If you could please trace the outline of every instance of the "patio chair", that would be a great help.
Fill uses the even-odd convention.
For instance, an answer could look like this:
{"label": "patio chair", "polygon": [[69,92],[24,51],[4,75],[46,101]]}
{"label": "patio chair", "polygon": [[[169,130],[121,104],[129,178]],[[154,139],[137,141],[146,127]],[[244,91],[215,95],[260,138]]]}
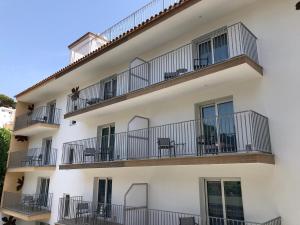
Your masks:
{"label": "patio chair", "polygon": [[29,209],[33,210],[35,204],[34,197],[30,195],[25,195],[22,200],[22,208],[26,209],[30,208]]}
{"label": "patio chair", "polygon": [[92,105],[98,103],[102,101],[102,99],[98,98],[89,98],[91,99],[87,99],[86,102],[88,105]]}
{"label": "patio chair", "polygon": [[199,224],[195,222],[195,218],[193,217],[183,217],[179,218],[179,225],[197,225]]}
{"label": "patio chair", "polygon": [[164,79],[167,80],[174,78],[180,75],[179,74],[178,72],[165,72],[164,75]]}
{"label": "patio chair", "polygon": [[204,68],[208,66],[209,64],[209,59],[207,58],[197,58],[195,59],[194,60],[194,70],[196,70]]}
{"label": "patio chair", "polygon": [[198,155],[209,154],[218,154],[217,138],[213,135],[200,135],[197,139],[197,153]]}
{"label": "patio chair", "polygon": [[79,203],[78,203],[76,208],[75,223],[76,221],[76,224],[78,219],[83,217],[84,215],[88,215],[89,213],[89,204],[86,202],[81,202]]}
{"label": "patio chair", "polygon": [[83,152],[83,161],[86,162],[86,157],[93,157],[93,160],[96,161],[96,156],[97,158],[98,153],[97,153],[95,148],[85,148],[85,150]]}
{"label": "patio chair", "polygon": [[173,140],[172,142],[170,138],[158,138],[158,142],[157,140],[159,153],[159,158],[161,158],[161,151],[163,150],[167,150],[169,151],[169,155],[171,158],[171,153],[172,149],[173,151],[174,156],[176,156],[175,149],[175,143]]}

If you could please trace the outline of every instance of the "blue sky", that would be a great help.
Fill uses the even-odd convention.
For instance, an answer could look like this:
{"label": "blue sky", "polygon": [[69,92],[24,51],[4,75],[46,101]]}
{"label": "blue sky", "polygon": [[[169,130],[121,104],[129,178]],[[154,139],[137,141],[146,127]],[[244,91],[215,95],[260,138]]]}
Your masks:
{"label": "blue sky", "polygon": [[149,2],[151,0],[111,0],[107,1],[103,0],[0,0],[0,92],[12,97],[26,88],[46,77],[52,74],[68,63],[69,54],[67,46],[82,35],[89,31],[99,33],[120,20],[124,18],[132,12]]}

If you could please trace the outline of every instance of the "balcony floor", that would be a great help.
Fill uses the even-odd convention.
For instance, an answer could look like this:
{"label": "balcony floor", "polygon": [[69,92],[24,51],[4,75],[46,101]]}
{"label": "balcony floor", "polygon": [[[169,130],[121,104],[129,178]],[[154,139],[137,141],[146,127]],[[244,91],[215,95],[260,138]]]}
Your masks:
{"label": "balcony floor", "polygon": [[25,210],[22,206],[15,206],[7,208],[2,208],[1,211],[3,214],[7,214],[8,215],[13,216],[22,220],[29,221],[33,221],[49,219],[51,214],[50,211],[41,209],[42,210],[30,210],[30,212],[27,211],[29,210]]}
{"label": "balcony floor", "polygon": [[55,124],[41,123],[36,123],[34,124],[24,128],[18,129],[14,131],[14,135],[29,136],[38,134],[44,132],[55,130],[59,128],[59,125]]}
{"label": "balcony floor", "polygon": [[36,166],[32,166],[30,167],[23,167],[9,168],[8,167],[7,172],[30,172],[47,171],[54,171],[56,167],[57,166],[40,166],[42,167]]}
{"label": "balcony floor", "polygon": [[256,163],[271,164],[275,164],[275,159],[273,154],[261,153],[233,153],[203,156],[199,157],[192,156],[184,157],[168,157],[137,160],[124,160],[114,161],[96,162],[77,164],[68,164],[60,165],[59,167],[61,170],[66,169],[78,169],[101,168],[126,167],[134,167],[157,166],[161,166],[184,165],[197,165],[220,164],[226,164],[249,163]]}
{"label": "balcony floor", "polygon": [[121,223],[119,223],[111,221],[103,220],[99,218],[95,219],[90,219],[87,217],[83,218],[73,219],[65,219],[56,223],[56,224],[65,225],[71,225],[84,224],[91,225],[95,224],[102,225],[121,225]]}

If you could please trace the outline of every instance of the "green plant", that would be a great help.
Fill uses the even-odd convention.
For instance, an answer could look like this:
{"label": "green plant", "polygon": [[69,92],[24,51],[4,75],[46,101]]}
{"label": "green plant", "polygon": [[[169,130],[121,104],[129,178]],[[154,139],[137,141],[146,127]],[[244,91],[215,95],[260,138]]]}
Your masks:
{"label": "green plant", "polygon": [[3,225],[16,225],[16,219],[12,216],[8,216],[10,217],[2,217],[2,221],[4,222]]}
{"label": "green plant", "polygon": [[16,102],[14,101],[15,100],[3,94],[0,94],[0,106],[9,107],[15,108],[16,104]]}
{"label": "green plant", "polygon": [[2,193],[3,186],[4,182],[4,179],[6,171],[7,159],[9,147],[10,143],[11,135],[10,131],[4,128],[0,128],[0,192]]}

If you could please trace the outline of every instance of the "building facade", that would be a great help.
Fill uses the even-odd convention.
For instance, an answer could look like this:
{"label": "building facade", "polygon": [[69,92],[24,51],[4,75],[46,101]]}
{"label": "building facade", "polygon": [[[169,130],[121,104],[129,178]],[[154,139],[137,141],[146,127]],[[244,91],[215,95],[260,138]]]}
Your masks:
{"label": "building facade", "polygon": [[183,225],[187,224],[234,225],[298,225],[298,192],[300,188],[297,131],[299,109],[298,75],[300,71],[298,64],[300,29],[297,29],[300,16],[295,0],[246,0],[242,1],[226,0],[203,0],[165,1],[153,1],[124,20],[100,34],[88,33],[70,45],[70,64],[56,73],[17,95],[16,118],[12,137],[1,205],[2,213],[16,217],[19,224],[43,223],[67,225],[80,224]]}
{"label": "building facade", "polygon": [[0,108],[0,128],[4,128],[11,129],[13,127],[13,123],[15,116],[15,110],[13,108],[1,107]]}

